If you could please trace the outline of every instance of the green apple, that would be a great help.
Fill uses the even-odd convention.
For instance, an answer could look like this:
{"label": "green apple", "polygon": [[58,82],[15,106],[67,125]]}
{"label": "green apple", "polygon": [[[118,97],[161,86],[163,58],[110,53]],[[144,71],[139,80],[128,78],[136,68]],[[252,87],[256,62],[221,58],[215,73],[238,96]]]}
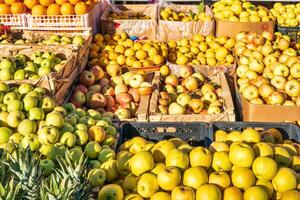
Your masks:
{"label": "green apple", "polygon": [[3,101],[4,95],[5,95],[4,92],[0,91],[0,103],[4,102]]}
{"label": "green apple", "polygon": [[28,116],[29,120],[35,120],[40,121],[38,120],[43,120],[45,117],[44,111],[40,108],[31,108],[28,113]]}
{"label": "green apple", "polygon": [[60,139],[60,143],[61,143],[70,148],[71,147],[73,147],[76,143],[76,135],[72,134],[74,133],[68,132],[64,132],[66,133],[63,133]]}
{"label": "green apple", "polygon": [[0,69],[0,80],[3,81],[8,81],[13,79],[13,76],[11,71],[9,70],[11,69]]}
{"label": "green apple", "polygon": [[81,148],[73,147],[72,149],[68,151],[68,155],[69,155],[72,161],[77,162],[78,162],[83,153],[82,149]]}
{"label": "green apple", "polygon": [[1,132],[0,137],[0,145],[4,144],[8,142],[10,137],[12,134],[12,132],[9,128],[5,127],[1,127],[0,130],[0,134]]}
{"label": "green apple", "polygon": [[58,35],[54,35],[54,34],[50,36],[49,35],[49,40],[60,41],[60,37]]}
{"label": "green apple", "polygon": [[0,63],[0,69],[4,69],[15,70],[16,66],[16,64],[12,61],[8,59],[2,59]]}
{"label": "green apple", "polygon": [[52,69],[54,65],[53,61],[49,59],[45,58],[47,59],[43,59],[40,65],[42,66],[40,67],[46,67]]}
{"label": "green apple", "polygon": [[54,111],[60,112],[63,117],[65,117],[67,114],[67,110],[66,112],[65,108],[58,106],[54,108]]}
{"label": "green apple", "polygon": [[39,107],[43,109],[46,112],[50,112],[54,109],[55,105],[55,104],[54,100],[50,97],[49,96],[44,96],[40,101],[39,103]]}
{"label": "green apple", "polygon": [[101,162],[97,160],[89,160],[89,163],[88,163],[90,167],[90,168],[94,169],[95,168],[100,168],[101,166]]}
{"label": "green apple", "polygon": [[15,128],[17,128],[20,122],[24,120],[25,119],[25,115],[20,111],[12,111],[14,112],[10,112],[7,117],[7,123],[10,127]]}
{"label": "green apple", "polygon": [[117,167],[116,160],[109,160],[107,161],[103,163],[102,162],[101,169],[103,169],[104,170],[106,174],[106,178],[107,182],[112,182],[118,178],[119,176],[118,170]]}
{"label": "green apple", "polygon": [[24,80],[26,77],[26,73],[24,69],[21,69],[17,70],[14,74],[14,78],[12,79],[17,80]]}
{"label": "green apple", "polygon": [[24,95],[22,94],[26,94],[32,91],[33,91],[34,87],[33,89],[33,85],[26,83],[25,84],[21,84],[18,89],[19,94]]}
{"label": "green apple", "polygon": [[96,124],[96,126],[99,126],[103,128],[104,129],[105,129],[109,126],[110,126],[108,122],[103,120],[99,120]]}
{"label": "green apple", "polygon": [[40,57],[37,57],[33,62],[39,66],[40,66],[40,65],[44,58]]}
{"label": "green apple", "polygon": [[93,119],[100,120],[101,119],[101,115],[100,112],[97,111],[92,109],[89,109],[87,112],[87,116],[89,116],[93,118]]}
{"label": "green apple", "polygon": [[88,142],[89,136],[87,132],[88,131],[82,130],[79,130],[75,131],[75,134],[77,138],[77,144],[80,145],[84,145]]}
{"label": "green apple", "polygon": [[98,199],[101,200],[109,199],[112,200],[120,200],[124,199],[124,193],[121,186],[114,184],[108,184],[101,188],[100,192],[99,190]]}
{"label": "green apple", "polygon": [[36,87],[35,86],[34,91],[38,92],[41,96],[46,95],[46,89],[41,87]]}
{"label": "green apple", "polygon": [[40,165],[42,169],[45,176],[49,176],[50,174],[54,172],[55,167],[55,163],[51,160],[47,159],[42,160],[40,161]]}
{"label": "green apple", "polygon": [[110,112],[106,112],[102,114],[102,117],[109,117],[107,118],[113,119],[115,115],[113,114],[115,113]]}
{"label": "green apple", "polygon": [[19,99],[19,97],[17,93],[15,92],[10,92],[6,94],[5,94],[3,98],[3,103],[7,105],[13,101],[14,100]]}
{"label": "green apple", "polygon": [[43,126],[38,132],[38,138],[41,144],[46,145],[51,145],[57,142],[59,138],[60,134],[58,129],[56,127],[52,126]]}
{"label": "green apple", "polygon": [[72,125],[73,126],[75,126],[77,123],[77,118],[73,115],[70,114],[68,115],[64,118],[64,121]]}
{"label": "green apple", "polygon": [[15,59],[16,66],[19,67],[24,67],[25,63],[26,65],[26,60],[27,60],[26,56],[22,54],[17,54],[19,55],[16,55],[14,59]]}
{"label": "green apple", "polygon": [[36,74],[30,74],[28,77],[29,80],[36,80],[40,79],[40,76]]}
{"label": "green apple", "polygon": [[64,145],[60,143],[57,143],[53,145],[49,152],[47,156],[47,159],[52,159],[50,160],[57,161],[55,160],[61,156],[64,157],[66,149]]}
{"label": "green apple", "polygon": [[91,159],[93,159],[97,158],[101,150],[101,148],[100,144],[99,144],[96,142],[92,142],[94,141],[90,142],[85,146],[85,152],[87,156]]}
{"label": "green apple", "polygon": [[74,130],[77,131],[75,130],[87,131],[88,129],[87,125],[82,123],[79,123],[75,125]]}
{"label": "green apple", "polygon": [[50,146],[45,145],[41,145],[39,149],[39,151],[42,155],[47,156],[51,149],[53,145],[48,145]]}
{"label": "green apple", "polygon": [[7,105],[3,103],[0,103],[0,110],[3,112],[7,112]]}
{"label": "green apple", "polygon": [[41,76],[47,75],[51,73],[51,71],[52,71],[50,67],[46,66],[41,66],[38,70],[38,75]]}
{"label": "green apple", "polygon": [[25,119],[19,123],[18,128],[18,132],[23,135],[34,134],[36,131],[36,123],[34,121],[27,119]]}
{"label": "green apple", "polygon": [[65,121],[63,125],[60,129],[59,132],[62,134],[68,132],[69,132],[73,133],[74,131],[74,129],[72,125],[66,122]]}
{"label": "green apple", "polygon": [[17,99],[16,99],[12,101],[7,105],[7,111],[9,112],[18,111],[22,111],[23,109],[23,102]]}
{"label": "green apple", "polygon": [[37,107],[38,103],[38,99],[36,97],[30,96],[25,96],[23,99],[24,106],[24,110],[27,111],[28,111],[33,108]]}
{"label": "green apple", "polygon": [[9,88],[9,86],[5,83],[0,83],[0,91],[3,92],[7,92]]}
{"label": "green apple", "polygon": [[31,53],[30,60],[34,60],[38,58],[38,57],[42,57],[43,53],[39,51],[34,52],[32,55]]}
{"label": "green apple", "polygon": [[24,70],[28,73],[32,73],[35,74],[37,73],[38,69],[37,65],[33,62],[32,61],[28,61],[25,65],[25,66]]}
{"label": "green apple", "polygon": [[32,91],[28,93],[24,96],[27,97],[34,97],[38,99],[39,101],[41,98],[41,94],[36,91]]}
{"label": "green apple", "polygon": [[102,186],[105,182],[106,178],[106,174],[104,170],[102,169],[92,169],[88,174],[88,180],[90,184],[94,187]]}
{"label": "green apple", "polygon": [[79,123],[81,123],[85,124],[89,127],[95,125],[95,121],[92,117],[86,116],[85,117],[81,117],[79,120]]}
{"label": "green apple", "polygon": [[0,126],[4,126],[4,127],[8,126],[7,122],[7,118],[9,113],[4,111],[0,112]]}
{"label": "green apple", "polygon": [[9,141],[11,141],[15,143],[15,144],[19,144],[22,140],[24,137],[24,136],[17,132],[15,133],[14,133],[9,137]]}
{"label": "green apple", "polygon": [[47,114],[46,117],[46,124],[49,126],[54,126],[58,128],[58,129],[62,127],[64,122],[64,120],[61,114],[59,113],[61,112],[53,111],[52,112]]}
{"label": "green apple", "polygon": [[113,125],[112,124],[111,118],[107,117],[101,117],[103,118],[100,120],[106,121],[109,125]]}
{"label": "green apple", "polygon": [[73,37],[72,44],[79,45],[83,45],[85,41],[82,36],[76,35],[78,36]]}
{"label": "green apple", "polygon": [[38,149],[40,144],[39,145],[39,141],[38,138],[36,134],[26,134],[28,135],[24,136],[24,138],[23,138],[21,143],[23,148],[26,149],[28,147],[32,150],[30,151],[34,151]]}
{"label": "green apple", "polygon": [[62,38],[61,36],[61,41],[64,41],[68,43],[69,44],[73,43],[72,42],[71,38],[67,37],[68,36],[63,36]]}
{"label": "green apple", "polygon": [[47,51],[43,53],[42,57],[45,58],[52,60],[56,57],[55,56],[53,52],[51,52]]}
{"label": "green apple", "polygon": [[115,127],[110,125],[109,126],[105,128],[105,130],[106,134],[110,135],[115,136],[117,135],[117,131]]}
{"label": "green apple", "polygon": [[99,154],[98,156],[98,160],[102,163],[115,158],[115,154],[114,150],[110,149],[102,149]]}
{"label": "green apple", "polygon": [[72,113],[76,111],[76,107],[71,103],[66,103],[64,104],[63,105],[63,106],[67,112],[68,113]]}
{"label": "green apple", "polygon": [[69,115],[76,118],[77,122],[80,118],[76,113],[69,113],[71,114],[67,114]]}
{"label": "green apple", "polygon": [[116,141],[114,136],[110,135],[106,135],[105,139],[104,140],[101,144],[104,145],[113,146],[113,145]]}
{"label": "green apple", "polygon": [[86,116],[86,114],[85,110],[81,108],[77,108],[75,112],[79,117],[80,118]]}

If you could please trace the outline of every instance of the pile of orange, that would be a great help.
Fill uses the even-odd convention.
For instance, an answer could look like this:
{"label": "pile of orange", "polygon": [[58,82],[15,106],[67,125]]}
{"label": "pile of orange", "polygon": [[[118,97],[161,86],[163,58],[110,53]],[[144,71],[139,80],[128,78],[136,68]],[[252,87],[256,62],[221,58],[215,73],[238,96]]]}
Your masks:
{"label": "pile of orange", "polygon": [[26,11],[31,12],[32,15],[47,15],[51,16],[58,15],[80,15],[88,13],[94,4],[94,0],[0,0],[0,14],[19,14],[26,13]]}

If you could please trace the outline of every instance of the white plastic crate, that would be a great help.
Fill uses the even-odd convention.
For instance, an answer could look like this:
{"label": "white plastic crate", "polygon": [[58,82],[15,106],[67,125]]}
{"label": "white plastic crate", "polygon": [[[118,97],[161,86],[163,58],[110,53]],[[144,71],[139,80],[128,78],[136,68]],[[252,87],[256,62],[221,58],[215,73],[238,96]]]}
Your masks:
{"label": "white plastic crate", "polygon": [[27,26],[26,19],[26,15],[24,14],[7,14],[3,15],[0,15],[0,24],[2,24],[8,26],[13,29],[19,29],[23,28]]}

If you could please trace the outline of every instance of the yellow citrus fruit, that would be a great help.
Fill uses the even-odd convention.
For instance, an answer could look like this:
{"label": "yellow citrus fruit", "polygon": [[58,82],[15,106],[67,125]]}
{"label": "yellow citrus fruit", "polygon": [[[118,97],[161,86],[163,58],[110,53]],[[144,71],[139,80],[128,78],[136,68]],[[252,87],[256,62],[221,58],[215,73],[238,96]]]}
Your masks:
{"label": "yellow citrus fruit", "polygon": [[47,7],[54,3],[54,0],[39,0],[40,4]]}
{"label": "yellow citrus fruit", "polygon": [[24,2],[25,6],[29,9],[32,9],[34,6],[39,4],[39,0],[24,0]]}
{"label": "yellow citrus fruit", "polygon": [[11,8],[11,13],[14,14],[22,14],[26,12],[26,8],[24,4],[21,2],[17,2],[12,4],[10,10]]}
{"label": "yellow citrus fruit", "polygon": [[19,0],[4,0],[4,3],[8,5],[12,5],[14,3],[19,2]]}
{"label": "yellow citrus fruit", "polygon": [[68,0],[55,0],[56,4],[61,5],[59,6],[63,5],[63,4],[68,2]]}
{"label": "yellow citrus fruit", "polygon": [[73,5],[69,3],[64,3],[61,7],[61,11],[62,15],[74,15],[75,12],[74,9]]}
{"label": "yellow citrus fruit", "polygon": [[3,3],[1,4],[0,5],[0,14],[11,14],[11,11],[9,5],[7,5]]}
{"label": "yellow citrus fruit", "polygon": [[75,14],[77,15],[81,15],[85,14],[89,12],[88,10],[88,6],[83,2],[80,2],[76,4],[75,7]]}
{"label": "yellow citrus fruit", "polygon": [[36,5],[32,8],[31,13],[32,11],[32,15],[38,15],[36,16],[41,15],[46,15],[47,14],[47,10],[46,7],[45,7],[41,5]]}
{"label": "yellow citrus fruit", "polygon": [[51,15],[49,16],[54,15],[61,15],[60,6],[57,4],[51,4],[47,9],[47,15]]}

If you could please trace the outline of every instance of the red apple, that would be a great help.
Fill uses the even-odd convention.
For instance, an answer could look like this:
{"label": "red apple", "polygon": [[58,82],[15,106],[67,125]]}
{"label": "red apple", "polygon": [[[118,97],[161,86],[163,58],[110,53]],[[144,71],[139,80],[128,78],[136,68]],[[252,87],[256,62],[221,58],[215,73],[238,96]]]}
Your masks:
{"label": "red apple", "polygon": [[96,84],[92,85],[88,87],[88,91],[93,91],[99,93],[100,93],[102,89],[100,85],[101,84]]}
{"label": "red apple", "polygon": [[71,97],[71,101],[77,103],[75,104],[83,105],[86,101],[86,97],[84,93],[80,91],[76,91],[78,92],[73,93]]}
{"label": "red apple", "polygon": [[130,88],[128,92],[133,98],[133,101],[137,103],[140,101],[140,96],[141,96],[138,90],[139,89],[134,88]]}
{"label": "red apple", "polygon": [[71,103],[77,108],[81,108],[83,106],[77,102],[71,100]]}
{"label": "red apple", "polygon": [[102,79],[104,77],[104,73],[103,69],[99,66],[93,66],[91,69],[92,72],[94,76],[96,81]]}
{"label": "red apple", "polygon": [[109,85],[110,82],[109,79],[105,78],[102,78],[99,83],[102,88],[103,88]]}
{"label": "red apple", "polygon": [[74,92],[80,91],[84,93],[85,95],[88,91],[88,90],[86,86],[81,84],[79,85],[77,85],[74,90]]}
{"label": "red apple", "polygon": [[131,102],[133,99],[131,95],[127,93],[118,93],[120,94],[116,95],[116,100],[120,105]]}
{"label": "red apple", "polygon": [[115,89],[114,88],[110,86],[107,86],[103,88],[102,91],[102,92],[104,95],[115,96]]}
{"label": "red apple", "polygon": [[80,79],[80,83],[85,85],[88,86],[93,85],[95,81],[95,77],[94,76],[91,72],[87,71],[83,71],[81,74]]}
{"label": "red apple", "polygon": [[94,109],[99,108],[103,108],[106,104],[106,99],[104,95],[100,93],[96,93],[92,94],[92,95],[89,101],[89,103],[90,107]]}
{"label": "red apple", "polygon": [[115,99],[111,96],[107,95],[105,95],[106,101],[106,105],[105,106],[109,108],[114,107],[116,102],[115,103]]}

